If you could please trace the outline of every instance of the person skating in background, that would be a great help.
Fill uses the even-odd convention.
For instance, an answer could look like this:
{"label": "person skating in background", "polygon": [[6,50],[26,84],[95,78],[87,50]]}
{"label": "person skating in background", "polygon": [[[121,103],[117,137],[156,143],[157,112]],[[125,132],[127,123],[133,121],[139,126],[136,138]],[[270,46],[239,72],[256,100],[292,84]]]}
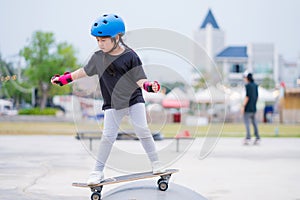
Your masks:
{"label": "person skating in background", "polygon": [[103,171],[113,145],[117,137],[119,126],[123,117],[128,114],[131,119],[135,132],[140,140],[144,149],[145,150],[152,165],[152,169],[154,174],[162,173],[166,170],[164,170],[158,156],[153,137],[147,124],[145,106],[145,102],[142,93],[142,88],[148,92],[159,92],[160,86],[156,80],[152,82],[148,81],[143,69],[141,60],[137,54],[123,42],[122,37],[125,33],[125,26],[124,22],[120,16],[115,14],[104,14],[93,23],[91,29],[91,35],[95,37],[100,50],[95,52],[90,59],[87,65],[71,73],[68,72],[63,75],[55,75],[51,80],[52,84],[64,85],[81,78],[88,76],[98,75],[101,91],[104,101],[102,108],[104,111],[104,127],[96,162],[94,169],[91,173],[87,181],[87,185],[93,185],[101,182],[104,178]]}

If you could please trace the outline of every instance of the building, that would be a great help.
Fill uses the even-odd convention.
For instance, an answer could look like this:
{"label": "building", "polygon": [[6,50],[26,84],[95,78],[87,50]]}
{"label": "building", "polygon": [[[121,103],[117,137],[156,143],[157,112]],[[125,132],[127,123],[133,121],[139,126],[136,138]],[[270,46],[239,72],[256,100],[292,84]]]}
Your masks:
{"label": "building", "polygon": [[233,86],[238,85],[243,83],[242,75],[245,70],[253,73],[255,78],[256,82],[260,83],[267,79],[272,80],[275,84],[279,84],[279,58],[274,44],[256,43],[250,43],[246,45],[234,46],[225,46],[225,33],[220,28],[211,10],[209,10],[200,27],[195,33],[195,40],[206,50],[206,54],[199,55],[195,55],[195,62],[199,68],[207,73],[216,73],[212,70],[215,66],[223,78],[222,82],[227,85]]}
{"label": "building", "polygon": [[215,61],[224,78],[223,83],[233,86],[243,83],[242,77],[242,73],[246,70],[254,74],[256,82],[261,83],[268,78],[276,84],[278,84],[278,60],[279,58],[276,52],[275,48],[273,44],[267,44],[259,43],[255,44],[251,43],[246,46],[230,46],[225,48],[225,49],[215,56]]}
{"label": "building", "polygon": [[225,42],[224,43],[225,37],[225,33],[220,28],[211,10],[209,10],[203,22],[197,31],[196,31],[194,36],[197,43],[201,45],[204,50],[204,51],[199,52],[195,51],[197,55],[194,55],[195,59],[195,62],[200,69],[200,70],[208,72],[208,73],[212,71],[213,63],[212,61],[214,60],[216,54],[222,50],[224,48]]}
{"label": "building", "polygon": [[300,54],[297,62],[289,61],[285,60],[282,56],[280,56],[279,63],[279,82],[281,82],[285,84],[285,87],[289,88],[293,88],[300,87]]}
{"label": "building", "polygon": [[[211,10],[209,10],[200,27],[195,32],[195,41],[201,46],[203,50],[194,53],[195,62],[199,70],[201,70],[202,74],[210,74],[206,77],[198,77],[198,83],[202,81],[200,78],[207,78],[206,83],[217,74],[221,74],[222,79],[221,82],[223,85],[232,87],[237,86],[244,85],[243,74],[246,71],[253,73],[255,81],[267,88],[281,88],[279,98],[271,101],[267,100],[264,101],[264,105],[258,103],[259,116],[262,116],[262,107],[271,104],[276,107],[276,113],[279,113],[280,122],[289,123],[299,123],[300,119],[300,106],[299,102],[300,92],[300,53],[297,61],[287,61],[283,56],[279,55],[274,44],[270,43],[251,43],[234,46],[227,46],[225,43],[225,33],[221,29],[214,16]],[[262,99],[263,94],[261,94],[259,99]],[[212,83],[216,83],[214,80]],[[269,93],[267,96],[271,96]]]}

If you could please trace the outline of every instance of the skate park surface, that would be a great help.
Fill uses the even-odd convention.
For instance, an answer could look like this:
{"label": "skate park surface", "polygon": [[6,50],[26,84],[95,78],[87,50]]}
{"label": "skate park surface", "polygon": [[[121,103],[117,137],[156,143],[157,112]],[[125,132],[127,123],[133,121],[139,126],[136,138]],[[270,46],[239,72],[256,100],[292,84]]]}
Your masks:
{"label": "skate park surface", "polygon": [[[299,181],[300,177],[300,139],[294,138],[263,138],[261,145],[256,146],[252,145],[246,146],[242,145],[242,138],[220,138],[210,153],[204,157],[199,156],[204,138],[197,138],[187,149],[176,152],[175,146],[168,149],[170,156],[182,154],[167,167],[181,170],[171,177],[168,190],[164,192],[158,190],[156,186],[156,179],[151,179],[121,184],[114,184],[104,187],[102,194],[103,199],[119,199],[118,194],[127,199],[181,199],[186,194],[194,194],[195,199],[224,200],[252,199],[293,200],[300,199]],[[87,148],[87,143],[77,140],[72,136],[17,136],[1,135],[0,140],[0,200],[6,200],[17,199],[21,200],[54,199],[71,200],[90,199],[91,191],[87,188],[77,188],[70,185],[75,181],[85,181],[95,162],[95,157]],[[139,141],[117,141],[114,145],[120,148],[130,148],[129,151],[142,152]],[[105,171],[105,176],[108,177],[125,174],[124,172],[108,167]],[[120,167],[128,161],[112,152],[111,157],[118,158]],[[171,141],[164,140],[156,142],[158,148],[166,146]],[[173,196],[176,190],[178,195]],[[129,160],[134,164],[135,160]]]}

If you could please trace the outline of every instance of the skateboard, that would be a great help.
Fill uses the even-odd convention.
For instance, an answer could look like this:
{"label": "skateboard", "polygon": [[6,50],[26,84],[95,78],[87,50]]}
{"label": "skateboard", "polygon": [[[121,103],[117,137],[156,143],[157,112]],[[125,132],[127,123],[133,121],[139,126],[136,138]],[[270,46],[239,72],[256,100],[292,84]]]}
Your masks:
{"label": "skateboard", "polygon": [[147,172],[137,173],[120,176],[113,177],[105,179],[101,182],[99,184],[93,185],[88,185],[85,183],[80,183],[76,182],[72,183],[72,186],[79,187],[89,187],[93,193],[92,192],[91,199],[92,200],[100,200],[101,198],[101,192],[104,185],[114,184],[117,183],[133,181],[142,179],[146,179],[156,177],[160,177],[157,182],[158,186],[158,190],[165,191],[169,188],[168,187],[169,180],[172,174],[177,172],[180,170],[176,169],[167,169],[165,173],[156,174],[152,174],[152,172]]}

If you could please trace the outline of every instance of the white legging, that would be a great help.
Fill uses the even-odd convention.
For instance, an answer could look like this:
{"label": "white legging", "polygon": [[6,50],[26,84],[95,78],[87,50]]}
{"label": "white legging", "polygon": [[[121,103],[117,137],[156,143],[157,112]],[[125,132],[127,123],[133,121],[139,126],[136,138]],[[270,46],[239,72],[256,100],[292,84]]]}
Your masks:
{"label": "white legging", "polygon": [[144,149],[148,156],[151,162],[157,161],[158,157],[153,137],[147,124],[145,107],[145,103],[137,103],[127,108],[119,110],[113,109],[108,109],[104,111],[104,127],[99,149],[96,163],[95,168],[96,171],[103,171],[104,167],[112,148],[113,144],[117,138],[119,126],[122,119],[125,115],[129,115],[131,119],[135,132],[137,136],[140,140]]}

